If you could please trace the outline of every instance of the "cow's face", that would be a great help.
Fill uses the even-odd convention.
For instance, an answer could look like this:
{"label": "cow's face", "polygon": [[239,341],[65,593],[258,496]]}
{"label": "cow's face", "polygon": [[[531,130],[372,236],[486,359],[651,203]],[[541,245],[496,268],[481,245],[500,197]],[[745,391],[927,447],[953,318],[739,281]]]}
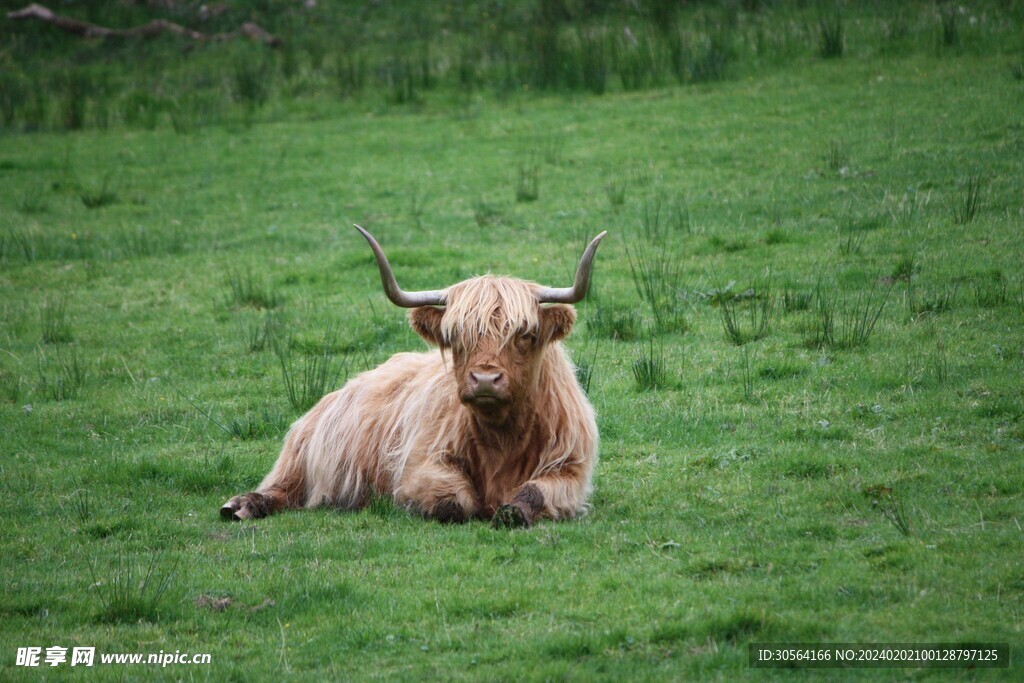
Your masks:
{"label": "cow's face", "polygon": [[567,336],[575,319],[575,310],[568,305],[583,300],[588,290],[596,248],[607,233],[601,232],[587,246],[580,260],[572,287],[561,288],[546,287],[516,279],[485,275],[456,284],[444,290],[404,291],[399,287],[391,267],[380,245],[364,228],[355,225],[374,251],[385,293],[394,304],[411,309],[410,320],[412,327],[429,342],[439,345],[451,358],[451,376],[461,401],[478,416],[493,423],[504,423],[517,405],[522,404],[536,387],[547,345]]}
{"label": "cow's face", "polygon": [[542,305],[538,303],[534,284],[510,278],[483,276],[451,286],[447,291],[447,302],[445,308],[421,307],[410,310],[410,321],[413,329],[429,342],[440,346],[451,357],[451,377],[461,402],[481,418],[490,422],[504,423],[510,414],[536,387],[543,351],[547,345],[568,335],[575,320],[575,310],[569,305]]}

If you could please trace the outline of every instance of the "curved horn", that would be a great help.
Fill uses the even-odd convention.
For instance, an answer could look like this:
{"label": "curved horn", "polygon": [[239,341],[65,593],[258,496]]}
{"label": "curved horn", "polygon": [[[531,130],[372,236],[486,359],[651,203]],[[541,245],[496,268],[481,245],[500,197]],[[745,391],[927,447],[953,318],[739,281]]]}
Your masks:
{"label": "curved horn", "polygon": [[538,288],[535,293],[539,303],[560,303],[573,304],[583,299],[586,295],[589,288],[592,270],[592,263],[598,246],[602,239],[607,235],[607,231],[603,231],[592,240],[584,252],[578,265],[573,286],[568,288],[550,288],[546,287]]}
{"label": "curved horn", "polygon": [[359,225],[353,225],[368,242],[373,250],[380,272],[382,284],[386,295],[397,307],[412,308],[426,306],[442,306],[446,304],[447,294],[442,290],[407,292],[399,288],[391,267],[383,251],[372,235]]}

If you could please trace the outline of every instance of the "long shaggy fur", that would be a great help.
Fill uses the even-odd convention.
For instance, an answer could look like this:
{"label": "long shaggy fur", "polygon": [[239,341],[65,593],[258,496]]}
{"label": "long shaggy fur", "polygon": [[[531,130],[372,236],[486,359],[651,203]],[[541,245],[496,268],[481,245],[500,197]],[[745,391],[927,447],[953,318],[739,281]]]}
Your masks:
{"label": "long shaggy fur", "polygon": [[[273,510],[328,505],[351,510],[365,505],[372,495],[391,495],[397,503],[422,514],[452,521],[473,517],[491,518],[502,505],[518,504],[530,520],[541,517],[560,519],[575,516],[585,508],[597,455],[598,435],[592,408],[577,383],[571,362],[558,340],[539,344],[524,367],[508,367],[504,371],[529,373],[524,394],[516,398],[507,421],[493,425],[460,401],[454,358],[469,357],[480,347],[506,348],[522,335],[540,333],[546,311],[536,303],[533,284],[510,278],[484,276],[451,286],[439,328],[442,348],[423,353],[399,353],[378,367],[353,378],[342,388],[326,396],[291,427],[277,462],[255,493]],[[224,505],[238,517],[259,516],[255,503],[250,516],[241,495]],[[570,327],[574,315],[570,307],[562,305]],[[414,328],[418,317],[414,308],[411,315]]]}

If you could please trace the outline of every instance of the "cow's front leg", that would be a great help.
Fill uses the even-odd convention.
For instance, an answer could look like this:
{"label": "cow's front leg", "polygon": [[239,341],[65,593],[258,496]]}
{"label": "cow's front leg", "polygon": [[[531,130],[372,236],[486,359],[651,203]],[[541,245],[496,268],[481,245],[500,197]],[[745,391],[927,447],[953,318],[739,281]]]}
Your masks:
{"label": "cow's front leg", "polygon": [[221,517],[228,520],[237,521],[249,519],[259,519],[267,516],[276,511],[275,501],[271,496],[257,491],[253,491],[233,497],[222,506],[220,510]]}
{"label": "cow's front leg", "polygon": [[492,519],[492,525],[496,528],[517,528],[531,526],[538,517],[544,506],[543,494],[535,483],[527,483],[516,493],[511,502],[500,506]]}
{"label": "cow's front leg", "polygon": [[220,514],[223,519],[235,521],[262,518],[286,508],[296,508],[302,506],[305,496],[305,468],[298,445],[309,439],[304,431],[308,425],[308,414],[289,433],[281,453],[273,468],[260,484],[257,490],[236,496],[227,501],[220,509]]}
{"label": "cow's front leg", "polygon": [[281,487],[272,487],[243,494],[233,497],[221,507],[220,514],[223,519],[234,521],[263,518],[288,507],[294,507],[293,500],[294,496]]}
{"label": "cow's front leg", "polygon": [[446,464],[431,462],[408,467],[404,473],[394,494],[396,504],[419,513],[425,517],[435,519],[443,523],[462,523],[477,515],[479,511],[479,505],[471,484],[462,472]]}
{"label": "cow's front leg", "polygon": [[584,509],[589,479],[589,472],[582,464],[572,463],[561,469],[530,480],[514,491],[509,501],[498,508],[492,519],[492,525],[496,528],[508,528],[529,527],[540,518],[548,518],[556,520],[574,517]]}

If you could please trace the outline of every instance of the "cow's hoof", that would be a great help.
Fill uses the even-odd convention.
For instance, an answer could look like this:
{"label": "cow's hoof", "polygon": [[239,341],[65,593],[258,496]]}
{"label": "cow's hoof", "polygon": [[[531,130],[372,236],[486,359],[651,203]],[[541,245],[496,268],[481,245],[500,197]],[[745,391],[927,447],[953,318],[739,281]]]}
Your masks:
{"label": "cow's hoof", "polygon": [[257,492],[253,492],[232,498],[220,508],[220,515],[223,519],[231,521],[240,521],[248,519],[257,519],[269,515],[269,501],[267,497]]}
{"label": "cow's hoof", "polygon": [[522,528],[530,526],[530,522],[525,515],[520,507],[513,504],[505,504],[498,508],[492,519],[492,527],[497,529],[506,528]]}
{"label": "cow's hoof", "polygon": [[240,521],[251,517],[247,508],[241,508],[237,502],[233,500],[225,504],[220,510],[220,515],[222,519],[233,521]]}
{"label": "cow's hoof", "polygon": [[455,500],[443,500],[436,504],[433,515],[434,518],[439,522],[447,524],[460,524],[466,522],[467,517],[462,507]]}

